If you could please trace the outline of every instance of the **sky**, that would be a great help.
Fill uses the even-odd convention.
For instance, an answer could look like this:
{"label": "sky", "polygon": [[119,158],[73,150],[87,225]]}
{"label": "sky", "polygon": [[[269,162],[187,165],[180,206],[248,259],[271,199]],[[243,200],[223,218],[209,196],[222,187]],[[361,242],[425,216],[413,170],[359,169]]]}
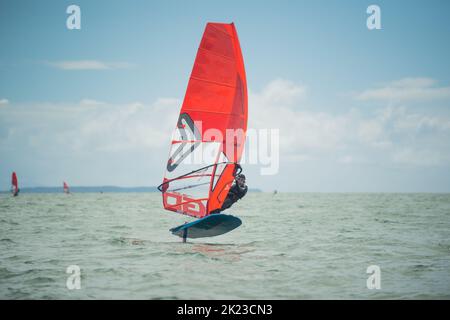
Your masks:
{"label": "sky", "polygon": [[[307,192],[450,192],[450,26],[448,1],[336,1],[272,1],[268,0],[226,1],[21,1],[0,0],[0,190],[9,190],[11,173],[16,170],[21,187],[62,185],[62,180],[77,186],[109,185],[126,186],[154,186],[161,183],[169,150],[170,136],[175,125],[200,40],[207,22],[235,22],[244,58],[249,92],[249,129],[279,129],[279,171],[270,175],[262,174],[263,163],[244,165],[248,186],[266,191]],[[81,8],[81,30],[68,30],[66,8],[73,3]],[[381,12],[381,30],[369,30],[366,23],[368,5],[377,4]]]}

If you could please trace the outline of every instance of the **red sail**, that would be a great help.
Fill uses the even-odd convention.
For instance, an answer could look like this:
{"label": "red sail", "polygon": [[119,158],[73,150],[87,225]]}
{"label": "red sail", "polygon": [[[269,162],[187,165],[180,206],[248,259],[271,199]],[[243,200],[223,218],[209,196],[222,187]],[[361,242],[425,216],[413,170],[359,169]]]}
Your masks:
{"label": "red sail", "polygon": [[[244,65],[238,37],[234,24],[208,23],[199,47],[176,128],[173,136],[166,174],[160,189],[163,193],[163,204],[166,209],[196,217],[202,217],[221,207],[232,183],[236,164],[240,161],[244,146],[247,126],[247,86]],[[213,156],[205,160],[205,153]],[[201,162],[197,161],[201,157]]]}
{"label": "red sail", "polygon": [[11,180],[12,188],[12,192],[15,197],[18,194],[19,190],[18,185],[18,181],[17,176],[15,172],[13,172],[12,175],[12,182]]}
{"label": "red sail", "polygon": [[69,187],[67,183],[65,182],[63,182],[63,188],[65,193],[69,193]]}

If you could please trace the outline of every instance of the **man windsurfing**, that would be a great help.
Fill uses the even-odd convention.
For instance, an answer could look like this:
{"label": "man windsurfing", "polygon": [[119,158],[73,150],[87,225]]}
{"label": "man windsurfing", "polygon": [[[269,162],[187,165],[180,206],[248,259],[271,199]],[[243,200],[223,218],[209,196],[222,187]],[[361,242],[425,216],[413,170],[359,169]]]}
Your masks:
{"label": "man windsurfing", "polygon": [[[248,190],[246,183],[246,179],[245,174],[239,173],[235,175],[235,180],[221,208],[215,210],[210,213],[212,214],[219,213],[231,207],[234,203],[243,198],[246,194]],[[236,171],[238,168],[240,173],[242,170],[241,166],[238,163],[236,166]]]}
{"label": "man windsurfing", "polygon": [[[239,218],[225,214],[210,214],[230,207],[246,194],[245,178],[236,174],[236,164],[240,162],[244,149],[248,118],[248,101],[247,84],[243,59],[236,29],[233,23],[208,23],[202,36],[175,129],[172,136],[169,155],[162,184],[158,188],[162,193],[163,206],[167,210],[199,219],[170,229],[173,234],[183,238],[198,238],[215,236],[226,233],[240,226],[242,222]],[[228,135],[229,130],[235,130],[232,136]],[[203,158],[207,149],[210,156]]]}

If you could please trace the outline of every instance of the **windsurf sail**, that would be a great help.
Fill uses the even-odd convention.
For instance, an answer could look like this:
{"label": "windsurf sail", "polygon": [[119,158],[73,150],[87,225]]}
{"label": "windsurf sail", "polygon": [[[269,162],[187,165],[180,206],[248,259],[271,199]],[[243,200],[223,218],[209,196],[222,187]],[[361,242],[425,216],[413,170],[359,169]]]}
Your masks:
{"label": "windsurf sail", "polygon": [[64,193],[68,194],[69,193],[70,193],[68,184],[65,182],[63,182],[63,187]]}
{"label": "windsurf sail", "polygon": [[13,172],[12,175],[11,187],[11,191],[14,196],[17,196],[19,192],[18,183],[18,181],[17,176],[15,172]]}
{"label": "windsurf sail", "polygon": [[237,33],[234,24],[208,23],[205,29],[197,54],[177,123],[173,135],[163,183],[158,187],[162,194],[164,209],[199,218],[206,216],[212,211],[220,208],[228,193],[236,172],[236,165],[240,161],[244,148],[248,114],[247,89],[246,78],[243,59]]}

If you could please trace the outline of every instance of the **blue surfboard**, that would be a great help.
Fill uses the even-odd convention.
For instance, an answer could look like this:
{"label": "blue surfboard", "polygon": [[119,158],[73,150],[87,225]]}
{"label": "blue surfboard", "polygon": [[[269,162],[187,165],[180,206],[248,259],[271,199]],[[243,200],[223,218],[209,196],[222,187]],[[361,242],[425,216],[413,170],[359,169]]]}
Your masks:
{"label": "blue surfboard", "polygon": [[173,234],[183,238],[194,238],[211,237],[223,234],[228,232],[240,226],[243,222],[238,218],[232,215],[218,214],[212,214],[205,217],[195,221],[170,229]]}

